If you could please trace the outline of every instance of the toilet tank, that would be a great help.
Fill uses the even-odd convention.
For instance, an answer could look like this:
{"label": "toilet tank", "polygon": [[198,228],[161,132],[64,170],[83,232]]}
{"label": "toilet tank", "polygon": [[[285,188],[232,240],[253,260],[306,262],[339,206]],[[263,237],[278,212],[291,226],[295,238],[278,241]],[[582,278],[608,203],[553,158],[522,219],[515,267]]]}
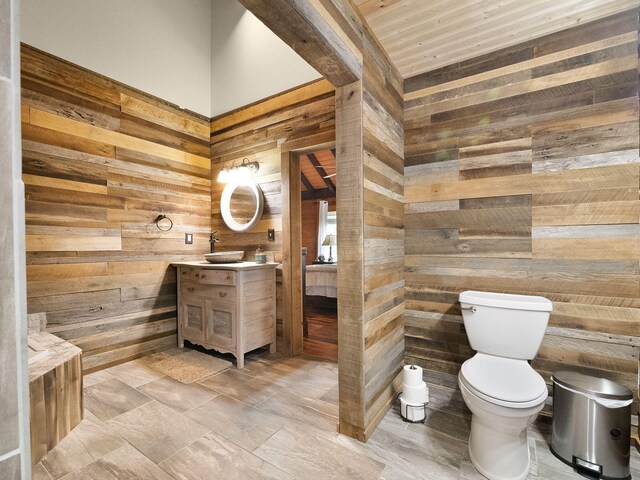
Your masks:
{"label": "toilet tank", "polygon": [[482,353],[509,358],[529,360],[535,358],[543,339],[552,307],[552,302],[543,297],[472,291],[463,291],[459,297],[465,329],[472,349]]}

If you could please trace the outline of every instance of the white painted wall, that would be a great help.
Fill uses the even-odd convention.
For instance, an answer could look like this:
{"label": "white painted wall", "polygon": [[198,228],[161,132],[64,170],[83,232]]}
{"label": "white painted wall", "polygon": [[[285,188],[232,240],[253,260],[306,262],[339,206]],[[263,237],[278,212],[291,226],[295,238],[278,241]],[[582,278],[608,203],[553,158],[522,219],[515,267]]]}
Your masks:
{"label": "white painted wall", "polygon": [[322,77],[236,0],[21,0],[21,41],[49,53],[206,116],[216,116]]}
{"label": "white painted wall", "polygon": [[211,0],[21,0],[21,39],[25,43],[198,113],[210,116],[211,98]]}
{"label": "white painted wall", "polygon": [[211,110],[213,117],[319,78],[320,74],[310,66],[289,47],[274,34],[258,19],[235,0],[213,0],[212,35],[212,99]]}

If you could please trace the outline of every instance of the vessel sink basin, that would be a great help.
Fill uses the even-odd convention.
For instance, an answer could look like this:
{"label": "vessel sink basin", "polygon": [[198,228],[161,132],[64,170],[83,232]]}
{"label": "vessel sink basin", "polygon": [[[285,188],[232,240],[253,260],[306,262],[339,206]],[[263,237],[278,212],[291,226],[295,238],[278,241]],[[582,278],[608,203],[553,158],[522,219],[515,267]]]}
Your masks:
{"label": "vessel sink basin", "polygon": [[241,261],[244,255],[244,251],[228,251],[224,252],[218,252],[206,254],[205,253],[204,258],[210,263],[233,263]]}

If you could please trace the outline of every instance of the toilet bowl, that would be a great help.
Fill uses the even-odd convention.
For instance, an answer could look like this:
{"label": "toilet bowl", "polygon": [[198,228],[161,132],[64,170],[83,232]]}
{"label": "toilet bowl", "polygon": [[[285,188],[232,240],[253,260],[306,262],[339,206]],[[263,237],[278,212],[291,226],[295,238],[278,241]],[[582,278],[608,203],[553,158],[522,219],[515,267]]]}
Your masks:
{"label": "toilet bowl", "polygon": [[470,459],[479,472],[491,480],[524,480],[529,473],[530,461],[527,434],[527,426],[533,422],[544,405],[549,392],[543,378],[527,363],[535,357],[542,341],[552,306],[549,300],[539,297],[467,291],[460,294],[464,324],[472,348],[478,353],[463,364],[458,377],[458,381],[464,401],[472,412],[472,421],[469,442]]}

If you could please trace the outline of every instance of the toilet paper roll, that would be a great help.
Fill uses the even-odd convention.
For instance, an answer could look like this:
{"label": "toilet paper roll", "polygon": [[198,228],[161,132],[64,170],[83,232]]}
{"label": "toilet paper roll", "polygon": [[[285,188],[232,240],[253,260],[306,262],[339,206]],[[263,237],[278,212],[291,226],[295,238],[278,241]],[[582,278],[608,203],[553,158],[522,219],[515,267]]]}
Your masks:
{"label": "toilet paper roll", "polygon": [[402,397],[400,399],[401,409],[401,413],[402,417],[409,421],[416,422],[423,421],[425,417],[425,411],[422,405],[418,406],[414,406],[409,403]]}
{"label": "toilet paper roll", "polygon": [[410,387],[406,386],[403,388],[402,397],[407,403],[414,405],[420,405],[426,403],[428,400],[428,390],[425,384],[418,387]]}
{"label": "toilet paper roll", "polygon": [[423,371],[421,367],[413,365],[406,365],[403,369],[403,384],[407,386],[412,386],[416,387],[421,385],[423,383],[422,379]]}

